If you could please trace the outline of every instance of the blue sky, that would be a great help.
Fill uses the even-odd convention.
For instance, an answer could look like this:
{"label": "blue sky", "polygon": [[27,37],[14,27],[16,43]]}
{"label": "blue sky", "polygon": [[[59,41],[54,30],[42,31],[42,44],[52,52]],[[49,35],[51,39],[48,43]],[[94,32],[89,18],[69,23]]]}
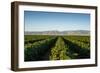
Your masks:
{"label": "blue sky", "polygon": [[51,31],[55,30],[60,31],[75,30],[90,30],[90,14],[76,13],[68,13],[54,12],[48,12],[34,11],[24,11],[24,21],[25,19],[24,24],[25,24],[24,28],[25,26],[25,31]]}

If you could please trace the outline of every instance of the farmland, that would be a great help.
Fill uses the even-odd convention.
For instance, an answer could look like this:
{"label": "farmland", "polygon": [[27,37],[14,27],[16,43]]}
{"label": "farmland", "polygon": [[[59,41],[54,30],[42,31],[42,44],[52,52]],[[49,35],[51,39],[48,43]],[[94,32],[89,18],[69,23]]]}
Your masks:
{"label": "farmland", "polygon": [[90,36],[71,36],[73,35],[69,36],[55,36],[51,35],[53,36],[47,35],[25,35],[24,48],[24,60],[27,61],[37,61],[52,60],[63,60],[78,59],[83,59],[90,58]]}

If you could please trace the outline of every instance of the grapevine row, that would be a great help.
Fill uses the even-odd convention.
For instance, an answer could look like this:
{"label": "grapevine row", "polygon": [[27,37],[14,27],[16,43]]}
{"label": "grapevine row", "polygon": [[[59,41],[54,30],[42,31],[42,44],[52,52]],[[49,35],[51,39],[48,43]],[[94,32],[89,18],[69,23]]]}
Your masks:
{"label": "grapevine row", "polygon": [[71,57],[67,56],[67,52],[66,52],[68,48],[66,47],[64,42],[62,38],[60,37],[58,37],[58,39],[55,45],[51,50],[50,60],[58,60],[71,59],[69,58]]}
{"label": "grapevine row", "polygon": [[43,55],[51,48],[54,43],[55,45],[55,42],[57,38],[55,37],[51,38],[49,38],[45,40],[36,42],[32,44],[29,46],[25,47],[24,51],[25,55],[24,59],[25,57],[25,61],[30,61],[41,60]]}
{"label": "grapevine row", "polygon": [[78,37],[77,39],[70,38],[66,37],[68,38],[64,38],[72,42],[73,43],[74,43],[81,47],[85,49],[90,49],[90,44],[88,42],[87,44],[81,41],[80,42]]}
{"label": "grapevine row", "polygon": [[89,46],[86,45],[88,44],[85,44],[79,41],[67,38],[64,37],[64,40],[67,45],[68,45],[69,49],[70,56],[73,58],[90,58],[90,51]]}

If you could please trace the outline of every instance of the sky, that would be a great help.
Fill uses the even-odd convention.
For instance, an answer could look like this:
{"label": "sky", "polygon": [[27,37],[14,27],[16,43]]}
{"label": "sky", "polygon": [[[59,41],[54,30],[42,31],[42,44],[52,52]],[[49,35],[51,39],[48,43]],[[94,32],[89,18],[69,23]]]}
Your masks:
{"label": "sky", "polygon": [[25,31],[54,31],[54,30],[58,31],[62,31],[75,30],[90,30],[90,14],[76,13],[71,13],[57,12],[49,12],[35,11],[24,11],[24,23]]}

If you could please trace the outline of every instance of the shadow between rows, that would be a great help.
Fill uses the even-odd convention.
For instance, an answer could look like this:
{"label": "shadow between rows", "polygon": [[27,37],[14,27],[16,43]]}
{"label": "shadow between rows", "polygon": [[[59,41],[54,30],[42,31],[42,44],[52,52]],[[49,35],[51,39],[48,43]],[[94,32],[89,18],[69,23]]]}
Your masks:
{"label": "shadow between rows", "polygon": [[66,50],[66,55],[70,56],[72,59],[83,59],[90,58],[90,50],[85,48],[81,48],[83,47],[77,45],[76,43],[72,43],[72,42],[68,40],[63,38],[64,41],[66,45],[69,49]]}

